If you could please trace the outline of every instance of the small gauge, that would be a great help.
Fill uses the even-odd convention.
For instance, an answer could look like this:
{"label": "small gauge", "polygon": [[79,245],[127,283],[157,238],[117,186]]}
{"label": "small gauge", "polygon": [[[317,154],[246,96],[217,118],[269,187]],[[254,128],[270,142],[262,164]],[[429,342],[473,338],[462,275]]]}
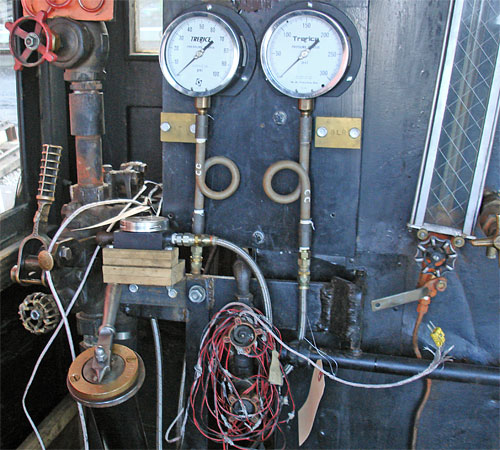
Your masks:
{"label": "small gauge", "polygon": [[262,42],[260,55],[262,67],[269,82],[278,90],[284,94],[294,98],[314,98],[326,93],[336,86],[340,81],[348,68],[350,57],[350,51],[349,40],[344,30],[336,20],[323,12],[312,10],[294,10],[278,18],[266,31]]}
{"label": "small gauge", "polygon": [[191,11],[183,14],[170,23],[166,29],[162,38],[159,57],[162,73],[171,86],[183,94],[194,97],[209,96],[219,92],[231,83],[240,68],[241,58],[241,44],[236,30],[224,19],[220,16],[209,12],[199,11]]}

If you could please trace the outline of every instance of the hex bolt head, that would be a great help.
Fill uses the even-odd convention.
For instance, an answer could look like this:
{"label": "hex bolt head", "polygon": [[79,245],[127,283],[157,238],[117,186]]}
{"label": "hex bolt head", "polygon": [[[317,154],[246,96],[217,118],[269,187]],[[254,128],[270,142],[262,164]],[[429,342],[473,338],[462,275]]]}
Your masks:
{"label": "hex bolt head", "polygon": [[429,234],[427,230],[423,229],[419,229],[417,233],[417,238],[420,240],[426,240],[429,236]]}
{"label": "hex bolt head", "polygon": [[161,131],[166,132],[170,131],[171,127],[170,123],[168,122],[162,122],[160,126]]}
{"label": "hex bolt head", "polygon": [[60,258],[64,261],[68,262],[69,261],[72,259],[72,251],[70,247],[62,246],[61,246],[58,253]]}
{"label": "hex bolt head", "polygon": [[204,301],[206,297],[206,291],[202,286],[198,285],[193,285],[189,290],[188,297],[191,302],[196,303],[200,303]]}
{"label": "hex bolt head", "polygon": [[353,139],[358,139],[360,136],[361,132],[359,128],[355,127],[354,127],[349,130],[349,136]]}
{"label": "hex bolt head", "polygon": [[95,359],[99,362],[101,363],[105,361],[106,357],[106,354],[104,348],[100,346],[97,346],[94,351]]}
{"label": "hex bolt head", "polygon": [[178,293],[176,289],[171,287],[167,287],[168,297],[173,299],[177,297]]}
{"label": "hex bolt head", "polygon": [[457,236],[453,238],[452,242],[454,246],[454,247],[459,248],[463,247],[465,244],[465,239],[461,236]]}
{"label": "hex bolt head", "polygon": [[316,132],[318,137],[322,138],[325,137],[328,133],[328,131],[326,127],[319,127]]}
{"label": "hex bolt head", "polygon": [[273,115],[273,120],[276,125],[280,126],[285,125],[285,124],[287,120],[287,114],[283,111],[276,111]]}
{"label": "hex bolt head", "polygon": [[138,292],[139,288],[136,284],[130,284],[128,290],[132,293],[134,293]]}

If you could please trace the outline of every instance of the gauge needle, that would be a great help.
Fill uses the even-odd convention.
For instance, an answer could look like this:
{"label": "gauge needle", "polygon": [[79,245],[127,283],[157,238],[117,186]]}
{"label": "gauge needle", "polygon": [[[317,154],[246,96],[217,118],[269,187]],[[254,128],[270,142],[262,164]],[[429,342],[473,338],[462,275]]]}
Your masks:
{"label": "gauge needle", "polygon": [[297,63],[308,56],[312,48],[313,48],[319,43],[319,39],[316,39],[313,44],[312,44],[306,49],[302,50],[297,59],[281,74],[280,78],[282,77]]}
{"label": "gauge needle", "polygon": [[177,73],[177,76],[181,74],[188,66],[196,60],[202,57],[205,52],[213,43],[213,41],[210,41],[206,46],[196,52],[193,58]]}

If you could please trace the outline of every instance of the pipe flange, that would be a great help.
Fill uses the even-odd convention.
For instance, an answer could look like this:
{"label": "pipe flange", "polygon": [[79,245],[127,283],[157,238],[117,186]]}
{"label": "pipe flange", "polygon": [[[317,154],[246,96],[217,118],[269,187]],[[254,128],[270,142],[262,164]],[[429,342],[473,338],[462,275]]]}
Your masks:
{"label": "pipe flange", "polygon": [[141,357],[136,352],[125,346],[114,343],[112,351],[111,369],[104,377],[101,383],[97,383],[97,378],[92,369],[92,364],[94,357],[94,348],[87,349],[76,358],[71,365],[68,372],[67,383],[68,390],[74,399],[86,406],[94,408],[102,408],[115,406],[127,400],[137,393],[144,381],[145,375],[145,368]]}

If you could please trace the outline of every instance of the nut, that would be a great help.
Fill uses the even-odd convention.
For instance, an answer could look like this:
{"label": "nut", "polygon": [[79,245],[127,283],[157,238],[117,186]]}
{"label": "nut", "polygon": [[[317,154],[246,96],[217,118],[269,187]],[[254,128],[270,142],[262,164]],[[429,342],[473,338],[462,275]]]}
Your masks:
{"label": "nut", "polygon": [[190,289],[188,295],[189,300],[194,303],[200,303],[204,301],[206,297],[206,291],[202,286],[198,285],[193,285]]}

